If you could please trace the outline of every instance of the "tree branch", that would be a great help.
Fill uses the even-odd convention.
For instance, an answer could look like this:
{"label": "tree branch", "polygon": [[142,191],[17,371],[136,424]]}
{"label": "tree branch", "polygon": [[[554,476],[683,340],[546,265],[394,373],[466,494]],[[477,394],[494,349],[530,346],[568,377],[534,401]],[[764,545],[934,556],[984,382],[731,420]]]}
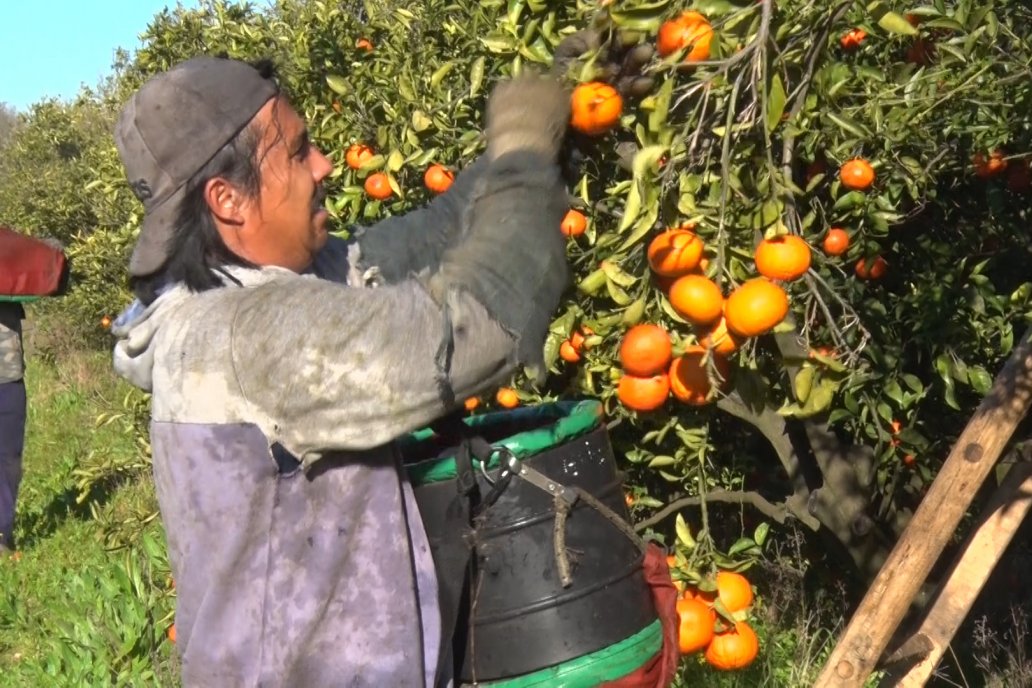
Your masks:
{"label": "tree branch", "polygon": [[820,527],[820,523],[812,516],[805,512],[800,514],[785,504],[776,504],[769,501],[757,492],[751,491],[730,491],[720,489],[707,492],[705,497],[699,496],[683,497],[669,504],[657,513],[635,525],[635,530],[640,532],[661,522],[668,517],[686,507],[693,506],[700,506],[705,502],[718,502],[751,505],[766,516],[782,524],[790,517],[794,517],[802,521],[815,530]]}

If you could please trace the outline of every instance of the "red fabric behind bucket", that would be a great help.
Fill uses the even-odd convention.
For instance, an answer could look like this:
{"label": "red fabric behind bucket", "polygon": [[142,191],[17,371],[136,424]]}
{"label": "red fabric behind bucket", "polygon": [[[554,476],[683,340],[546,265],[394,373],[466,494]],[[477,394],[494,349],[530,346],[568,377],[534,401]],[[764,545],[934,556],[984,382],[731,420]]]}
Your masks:
{"label": "red fabric behind bucket", "polygon": [[665,552],[654,543],[649,543],[643,563],[645,578],[649,584],[656,609],[662,625],[663,639],[662,650],[647,662],[632,673],[615,680],[601,684],[602,688],[666,688],[672,684],[676,674],[680,656],[678,639],[679,623],[676,606],[678,592],[673,583],[667,563]]}
{"label": "red fabric behind bucket", "polygon": [[0,295],[11,296],[45,296],[53,294],[59,290],[66,262],[64,252],[44,242],[19,233],[7,227],[0,227]]}

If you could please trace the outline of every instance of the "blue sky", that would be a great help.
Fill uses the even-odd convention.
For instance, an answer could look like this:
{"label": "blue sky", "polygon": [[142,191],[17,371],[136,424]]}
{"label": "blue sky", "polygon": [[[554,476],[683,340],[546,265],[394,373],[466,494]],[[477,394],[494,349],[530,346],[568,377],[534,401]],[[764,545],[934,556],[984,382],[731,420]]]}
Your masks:
{"label": "blue sky", "polygon": [[[138,35],[144,31],[154,15],[166,6],[175,8],[176,0],[0,0],[0,100],[21,110],[47,97],[69,99],[77,94],[81,85],[94,86],[109,72],[118,46],[132,51],[139,45]],[[188,7],[198,6],[198,0],[183,0],[181,4]]]}

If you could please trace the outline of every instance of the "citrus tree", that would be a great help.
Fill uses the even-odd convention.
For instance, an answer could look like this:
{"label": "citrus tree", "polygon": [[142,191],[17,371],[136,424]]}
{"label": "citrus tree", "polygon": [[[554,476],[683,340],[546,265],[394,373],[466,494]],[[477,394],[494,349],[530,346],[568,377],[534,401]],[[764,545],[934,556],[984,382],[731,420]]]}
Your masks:
{"label": "citrus tree", "polygon": [[[528,69],[549,70],[562,38],[591,26],[602,40],[564,66],[575,108],[568,166],[571,212],[563,223],[576,279],[551,328],[544,352],[553,374],[540,389],[519,375],[497,399],[468,400],[469,410],[590,395],[603,401],[628,481],[628,503],[639,528],[671,546],[676,578],[705,597],[727,625],[744,617],[721,602],[716,572],[747,569],[761,554],[770,524],[797,523],[838,557],[845,577],[862,582],[874,573],[1027,319],[1032,291],[1024,265],[1028,242],[1032,11],[1020,0],[824,2],[796,0],[581,0],[565,3],[524,0],[428,0],[422,3],[279,0],[265,9],[213,1],[156,15],[137,54],[118,63],[115,78],[94,98],[110,113],[149,76],[197,53],[274,59],[287,92],[334,165],[327,204],[341,231],[425,204],[483,149],[483,104],[493,82]],[[105,209],[105,220],[72,242],[94,271],[80,274],[82,291],[119,284],[140,211],[126,185],[109,139],[92,146],[93,178],[77,182]],[[615,56],[634,69],[629,83],[607,68]]]}

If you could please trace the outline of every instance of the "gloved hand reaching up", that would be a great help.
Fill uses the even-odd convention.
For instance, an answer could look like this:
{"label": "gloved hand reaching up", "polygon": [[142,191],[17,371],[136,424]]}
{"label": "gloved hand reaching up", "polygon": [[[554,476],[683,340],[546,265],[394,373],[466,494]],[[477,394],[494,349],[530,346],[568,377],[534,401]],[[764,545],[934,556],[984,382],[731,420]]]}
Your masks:
{"label": "gloved hand reaching up", "polygon": [[564,238],[558,228],[568,207],[565,188],[559,172],[558,154],[569,121],[569,94],[554,78],[526,76],[499,84],[492,93],[487,104],[487,166],[474,187],[467,227],[461,243],[446,250],[439,270],[428,282],[435,301],[446,305],[451,291],[460,289],[473,295],[489,313],[516,340],[518,361],[543,373],[543,344],[552,315],[569,280]]}

